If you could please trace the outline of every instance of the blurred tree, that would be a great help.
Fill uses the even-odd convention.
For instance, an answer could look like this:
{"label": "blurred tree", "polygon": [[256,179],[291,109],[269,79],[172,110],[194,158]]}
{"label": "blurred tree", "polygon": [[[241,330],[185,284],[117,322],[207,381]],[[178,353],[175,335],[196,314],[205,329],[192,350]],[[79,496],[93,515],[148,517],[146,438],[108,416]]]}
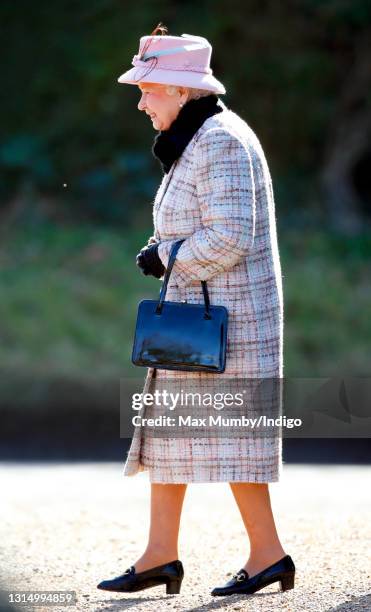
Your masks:
{"label": "blurred tree", "polygon": [[371,29],[362,35],[356,43],[354,60],[350,70],[345,79],[335,108],[328,132],[325,153],[325,159],[322,174],[323,183],[326,191],[328,204],[333,226],[343,231],[356,232],[362,228],[362,190],[358,189],[354,179],[358,166],[363,160],[371,155],[371,45]]}
{"label": "blurred tree", "polygon": [[[62,0],[58,3],[3,0],[0,9],[3,66],[2,71],[1,131],[0,166],[4,179],[0,185],[1,206],[10,208],[25,180],[63,204],[67,195],[78,216],[81,212],[100,222],[126,223],[131,219],[120,210],[135,198],[135,206],[129,206],[131,214],[148,203],[149,194],[161,177],[160,166],[151,158],[150,149],[154,135],[152,127],[137,110],[139,95],[137,88],[117,84],[117,77],[130,66],[141,36],[150,32],[160,20],[168,27],[169,34],[194,33],[206,36],[213,44],[212,69],[227,87],[226,104],[241,115],[257,133],[267,154],[280,200],[281,216],[289,215],[295,200],[295,215],[327,209],[331,223],[346,228],[358,228],[361,214],[371,215],[368,161],[371,157],[369,142],[370,118],[370,66],[371,3],[366,0],[289,0],[283,4],[272,0],[202,0],[196,1],[153,0],[140,5],[124,0]],[[142,187],[132,184],[139,178],[122,170],[121,158],[133,155],[147,157],[148,165],[139,182],[146,176],[149,181]]]}

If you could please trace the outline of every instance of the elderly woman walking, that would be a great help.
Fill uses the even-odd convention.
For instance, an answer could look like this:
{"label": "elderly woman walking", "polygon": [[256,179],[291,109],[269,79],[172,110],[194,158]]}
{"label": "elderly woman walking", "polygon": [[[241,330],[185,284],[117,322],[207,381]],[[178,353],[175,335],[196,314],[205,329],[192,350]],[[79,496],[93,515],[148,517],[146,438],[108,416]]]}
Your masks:
{"label": "elderly woman walking", "polygon": [[[236,380],[283,379],[283,306],[282,283],[275,219],[275,209],[271,179],[266,159],[258,138],[246,122],[224,104],[218,96],[226,93],[224,86],[213,76],[210,64],[212,47],[205,38],[191,35],[169,36],[160,23],[151,35],[140,38],[139,53],[133,57],[133,67],[118,79],[120,83],[137,85],[141,93],[138,109],[146,113],[157,131],[152,152],[162,165],[164,176],[154,201],[153,212],[154,233],[137,255],[137,264],[143,273],[162,279],[167,268],[171,248],[177,240],[184,239],[177,253],[168,285],[167,300],[197,304],[203,302],[201,281],[207,281],[211,304],[225,306],[228,311],[228,334],[225,371],[221,373],[175,371],[148,367],[143,393],[174,383],[180,388],[191,380],[213,391]],[[141,426],[136,426],[123,473],[128,477],[148,469],[151,486],[151,516],[148,544],[143,554],[121,575],[98,584],[99,589],[129,593],[165,583],[167,593],[179,593],[184,574],[183,566],[178,557],[178,536],[182,507],[187,485],[192,482],[229,482],[249,538],[250,548],[246,564],[224,585],[213,589],[211,595],[251,594],[274,582],[279,582],[283,591],[294,587],[295,566],[291,557],[285,551],[278,536],[271,506],[268,483],[279,481],[282,465],[282,441],[278,431],[250,436],[240,428],[236,435],[202,436],[202,431],[196,436],[152,436]],[[139,415],[156,416],[156,407],[143,405]],[[255,414],[254,394],[247,408],[248,414]]]}

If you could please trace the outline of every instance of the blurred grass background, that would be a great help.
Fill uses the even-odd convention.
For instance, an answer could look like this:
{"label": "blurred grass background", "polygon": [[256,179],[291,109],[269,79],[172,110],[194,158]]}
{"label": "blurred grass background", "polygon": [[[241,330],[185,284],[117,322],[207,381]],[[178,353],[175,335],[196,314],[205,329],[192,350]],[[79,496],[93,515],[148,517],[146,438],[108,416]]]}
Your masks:
{"label": "blurred grass background", "polygon": [[[88,224],[66,227],[50,224],[39,224],[31,230],[27,225],[3,236],[0,251],[1,320],[0,369],[19,373],[30,369],[36,376],[58,375],[69,377],[115,378],[132,374],[131,352],[137,305],[141,299],[158,297],[160,283],[156,279],[145,277],[136,268],[135,257],[139,247],[147,242],[152,227],[129,232]],[[307,232],[285,231],[280,237],[281,261],[284,278],[285,316],[285,376],[329,376],[352,373],[365,376],[369,375],[371,338],[370,317],[371,289],[370,278],[371,238],[369,234],[347,237],[312,230]]]}

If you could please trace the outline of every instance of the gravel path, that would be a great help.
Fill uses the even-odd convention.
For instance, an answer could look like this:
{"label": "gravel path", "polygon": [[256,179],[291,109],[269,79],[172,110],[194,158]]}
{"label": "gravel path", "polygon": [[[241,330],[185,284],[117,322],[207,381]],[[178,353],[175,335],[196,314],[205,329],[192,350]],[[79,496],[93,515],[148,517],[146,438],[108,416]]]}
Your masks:
{"label": "gravel path", "polygon": [[1,491],[0,560],[2,589],[35,590],[74,590],[77,594],[77,606],[20,607],[22,610],[57,611],[117,611],[131,608],[135,612],[171,610],[199,611],[210,610],[236,610],[305,612],[371,610],[370,526],[371,522],[371,466],[311,466],[285,465],[281,482],[270,484],[272,503],[282,544],[296,564],[295,590],[282,593],[276,583],[251,596],[211,597],[210,590],[216,585],[222,584],[246,562],[248,546],[241,519],[227,483],[193,484],[188,487],[183,511],[180,541],[180,557],[185,567],[185,576],[180,595],[167,596],[162,586],[132,595],[98,591],[95,586],[99,581],[121,574],[144,550],[148,528],[149,486],[147,472],[131,478],[122,477],[122,463],[31,464],[1,463],[0,467]]}

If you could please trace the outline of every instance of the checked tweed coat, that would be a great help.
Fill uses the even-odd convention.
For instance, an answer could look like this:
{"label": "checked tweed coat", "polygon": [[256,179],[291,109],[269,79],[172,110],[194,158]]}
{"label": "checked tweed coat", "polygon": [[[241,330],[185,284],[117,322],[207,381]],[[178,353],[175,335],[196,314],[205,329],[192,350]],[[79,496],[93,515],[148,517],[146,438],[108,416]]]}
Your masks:
{"label": "checked tweed coat", "polygon": [[[211,304],[225,306],[229,313],[226,372],[217,374],[206,372],[191,373],[148,368],[142,393],[153,392],[157,384],[176,381],[180,386],[190,378],[204,384],[209,391],[232,379],[283,378],[283,299],[281,270],[276,230],[275,207],[271,178],[264,152],[256,135],[246,122],[223,104],[223,111],[206,119],[160,184],[153,205],[154,236],[148,242],[160,241],[158,253],[166,268],[172,241],[186,237],[178,252],[170,278],[166,300],[203,303],[201,280],[207,281]],[[146,427],[136,426],[124,468],[124,475],[128,477],[148,469],[150,482],[169,483],[238,481],[258,483],[279,481],[282,465],[282,443],[280,431],[276,428],[269,435],[257,436],[241,427],[237,436],[193,437],[154,437],[146,434]],[[156,407],[142,406],[139,416],[156,417]],[[249,411],[253,414],[254,406],[251,400]]]}

